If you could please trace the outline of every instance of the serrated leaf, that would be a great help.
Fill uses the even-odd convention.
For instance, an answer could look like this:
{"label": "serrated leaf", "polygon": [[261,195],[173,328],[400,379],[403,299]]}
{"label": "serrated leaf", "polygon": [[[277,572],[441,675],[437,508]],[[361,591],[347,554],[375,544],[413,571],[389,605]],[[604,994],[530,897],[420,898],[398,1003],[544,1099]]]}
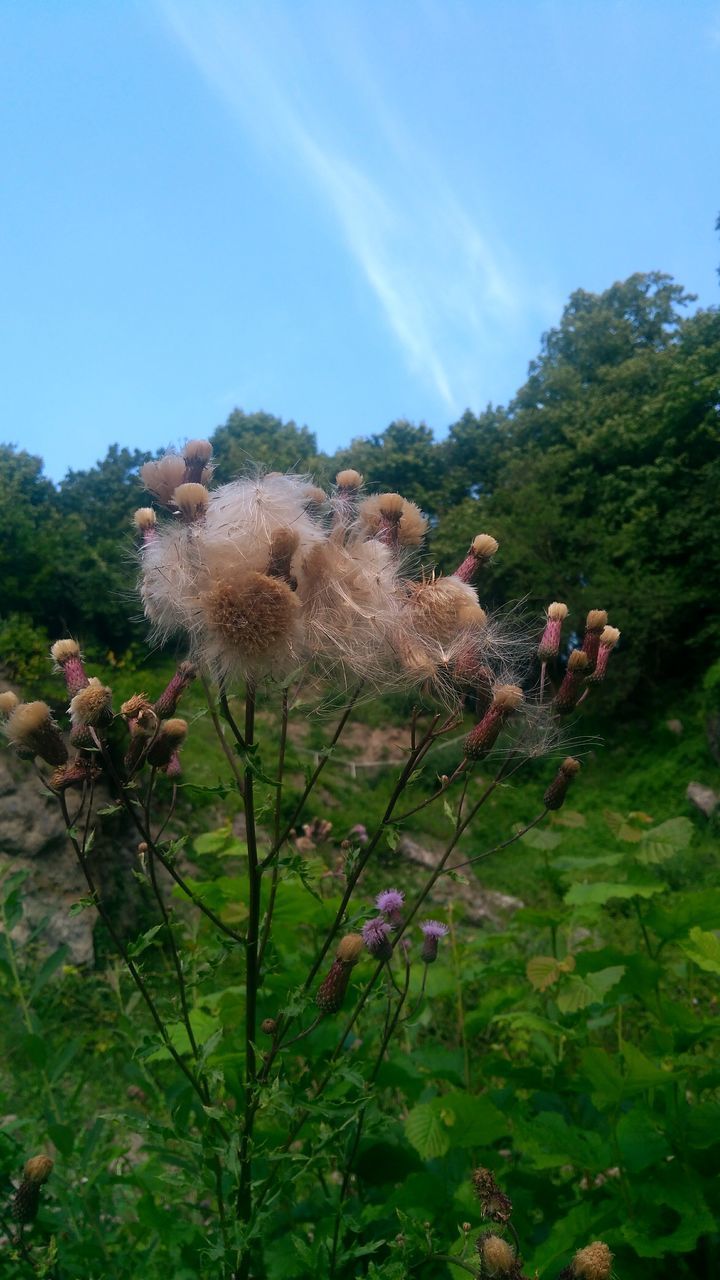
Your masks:
{"label": "serrated leaf", "polygon": [[720,974],[720,939],[715,933],[704,931],[696,925],[690,930],[689,939],[682,943],[682,948],[685,954],[704,971]]}
{"label": "serrated leaf", "polygon": [[450,1137],[448,1131],[436,1109],[431,1103],[421,1103],[411,1110],[405,1121],[405,1132],[409,1142],[423,1159],[437,1158],[445,1154],[450,1148]]}
{"label": "serrated leaf", "polygon": [[559,979],[561,971],[557,959],[553,957],[543,956],[534,956],[526,964],[526,975],[531,984],[536,990],[544,991]]}
{"label": "serrated leaf", "polygon": [[663,882],[636,883],[626,882],[616,883],[597,881],[595,882],[574,884],[565,895],[565,902],[572,906],[602,905],[614,898],[621,899],[629,899],[636,896],[647,898],[664,891],[667,887]]}
{"label": "serrated leaf", "polygon": [[68,912],[69,916],[73,917],[95,905],[94,897],[89,896],[85,896],[71,905]]}
{"label": "serrated leaf", "polygon": [[586,819],[584,815],[576,811],[568,810],[564,808],[554,818],[554,823],[561,826],[572,829],[582,828],[586,826]]}
{"label": "serrated leaf", "polygon": [[597,1000],[595,993],[588,983],[579,977],[572,975],[557,996],[557,1005],[562,1013],[574,1013],[586,1007]]}
{"label": "serrated leaf", "polygon": [[521,843],[526,844],[528,847],[548,852],[556,848],[562,841],[562,836],[556,832],[546,829],[534,828],[521,837]]}
{"label": "serrated leaf", "polygon": [[674,894],[666,906],[663,901],[652,903],[647,911],[646,922],[660,938],[666,941],[679,938],[688,933],[692,926],[707,929],[720,928],[720,889],[707,888],[702,890],[688,891]]}
{"label": "serrated leaf", "polygon": [[638,860],[644,863],[657,863],[665,861],[689,846],[694,834],[694,828],[689,819],[682,817],[670,819],[649,831],[643,833],[640,845],[635,855]]}
{"label": "serrated leaf", "polygon": [[603,810],[603,816],[607,825],[615,837],[619,840],[629,843],[639,843],[643,838],[644,833],[636,827],[632,826],[624,816],[618,812],[607,810]]}
{"label": "serrated leaf", "polygon": [[39,992],[63,963],[70,950],[64,943],[43,962],[36,974],[29,996],[30,1004]]}
{"label": "serrated leaf", "polygon": [[660,1161],[669,1153],[669,1146],[664,1136],[658,1131],[656,1121],[652,1113],[645,1108],[637,1108],[622,1116],[617,1125],[616,1134],[624,1165],[630,1173],[637,1173]]}
{"label": "serrated leaf", "polygon": [[466,1148],[471,1147],[486,1147],[510,1131],[509,1121],[487,1096],[483,1095],[476,1096],[463,1091],[456,1091],[436,1100],[428,1105],[438,1107],[443,1121],[450,1130],[450,1143],[452,1147]]}
{"label": "serrated leaf", "polygon": [[611,966],[585,974],[585,981],[591,988],[595,995],[596,1000],[601,1001],[610,989],[618,983],[626,972],[625,966]]}
{"label": "serrated leaf", "polygon": [[153,943],[155,938],[159,931],[163,928],[163,924],[158,924],[149,929],[133,942],[127,943],[127,955],[133,958],[141,954]]}

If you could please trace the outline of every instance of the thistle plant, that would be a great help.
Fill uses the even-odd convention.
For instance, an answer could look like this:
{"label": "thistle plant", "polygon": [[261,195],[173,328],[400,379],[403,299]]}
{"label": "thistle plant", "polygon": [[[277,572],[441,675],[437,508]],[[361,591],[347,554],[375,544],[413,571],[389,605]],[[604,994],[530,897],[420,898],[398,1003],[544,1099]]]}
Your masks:
{"label": "thistle plant", "polygon": [[[483,605],[483,572],[499,548],[491,534],[478,534],[454,575],[437,574],[422,558],[427,521],[415,505],[396,493],[365,494],[360,474],[344,470],[327,493],[305,477],[274,473],[244,477],[212,490],[212,447],[202,440],[142,468],[142,479],[156,503],[135,513],[142,602],[155,646],[171,641],[186,653],[164,692],[152,702],[141,689],[117,707],[112,690],[86,671],[78,644],[66,637],[53,644],[52,656],[69,698],[70,749],[46,704],[3,702],[7,740],[22,758],[34,758],[46,786],[58,801],[92,901],[188,1094],[188,1140],[204,1153],[198,1203],[213,1202],[212,1216],[203,1222],[214,1273],[243,1280],[264,1275],[263,1248],[294,1197],[293,1182],[319,1179],[327,1202],[313,1273],[333,1277],[365,1274],[347,1239],[358,1152],[367,1118],[379,1104],[379,1080],[393,1036],[412,1046],[431,964],[441,963],[449,924],[429,917],[436,883],[512,844],[562,805],[581,764],[564,749],[568,720],[605,673],[619,634],[601,609],[589,614],[583,643],[562,665],[562,626],[569,608],[553,601],[533,633],[513,616],[493,616]],[[326,839],[330,824],[305,822],[303,838],[296,835],[323,773],[361,701],[393,691],[416,699],[407,724],[406,754],[375,829],[358,822],[345,846],[339,893],[323,905],[324,929],[312,934],[312,956],[299,980],[284,969],[282,900],[305,883],[299,840]],[[177,813],[184,744],[194,727],[176,714],[193,682],[202,684],[212,725],[244,814],[246,890],[241,912],[229,913],[197,888],[168,832]],[[155,988],[152,973],[122,935],[98,889],[91,853],[99,781],[108,787],[138,836],[139,875],[152,896],[159,934],[171,959],[183,1044],[170,1032],[167,1002]],[[230,1056],[217,1053],[218,1036],[199,1037],[192,1016],[193,962],[174,908],[178,898],[218,943],[211,962],[215,982],[244,988]],[[450,833],[426,881],[370,892],[380,852],[411,817],[438,803],[452,819]],[[561,753],[538,790],[538,812],[492,847],[468,857],[459,846],[492,795],[530,761]],[[286,765],[293,718],[307,716],[309,705],[340,705],[339,717],[298,795],[291,792]],[[517,1251],[491,1234],[477,1253],[473,1275],[518,1275]],[[458,741],[455,762],[420,801],[415,787],[435,749]],[[259,731],[259,712],[277,726],[271,751]],[[476,708],[476,724],[462,732],[469,704]],[[348,1044],[361,1043],[348,1067]]]}

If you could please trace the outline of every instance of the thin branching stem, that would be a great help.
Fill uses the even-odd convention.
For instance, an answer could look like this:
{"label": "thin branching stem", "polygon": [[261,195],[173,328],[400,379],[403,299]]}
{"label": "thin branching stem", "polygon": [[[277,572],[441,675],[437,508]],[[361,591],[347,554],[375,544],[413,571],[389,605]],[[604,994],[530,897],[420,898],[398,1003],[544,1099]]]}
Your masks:
{"label": "thin branching stem", "polygon": [[[279,851],[280,843],[280,830],[285,758],[288,732],[289,710],[287,688],[283,688],[277,775],[274,810],[273,844]],[[261,970],[270,933],[279,880],[279,860],[275,858],[272,866],[271,883],[259,947],[258,966]]]}

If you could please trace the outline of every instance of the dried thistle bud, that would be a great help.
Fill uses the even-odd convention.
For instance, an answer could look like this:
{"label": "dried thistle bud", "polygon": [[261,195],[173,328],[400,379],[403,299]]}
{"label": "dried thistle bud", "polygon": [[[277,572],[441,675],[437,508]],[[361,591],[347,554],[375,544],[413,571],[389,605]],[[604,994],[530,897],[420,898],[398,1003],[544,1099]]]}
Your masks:
{"label": "dried thistle bud", "polygon": [[495,688],[491,705],[481,719],[469,733],[465,741],[465,756],[473,760],[481,760],[487,756],[495,744],[501,730],[509,717],[523,702],[523,691],[516,685],[502,685]]}
{"label": "dried thistle bud", "polygon": [[606,610],[591,610],[587,615],[585,632],[582,649],[586,654],[591,667],[595,665],[600,641],[600,636],[608,621],[608,616]]}
{"label": "dried thistle bud", "polygon": [[175,453],[167,453],[161,459],[144,464],[139,471],[144,487],[156,496],[161,504],[166,506],[170,504],[174,490],[183,482],[186,466],[184,459]]}
{"label": "dried thistle bud", "polygon": [[138,719],[143,713],[153,709],[151,704],[147,696],[143,691],[133,695],[121,704],[120,713],[130,724]]}
{"label": "dried thistle bud", "polygon": [[88,685],[89,681],[83,665],[82,657],[77,642],[69,638],[55,641],[49,650],[54,663],[54,670],[62,672],[65,681],[68,694],[71,697]]}
{"label": "dried thistle bud", "polygon": [[478,630],[486,625],[487,616],[479,604],[476,593],[472,587],[454,577],[434,578],[425,581],[408,584],[408,603],[414,627],[422,638],[436,640],[442,644],[451,641],[462,628],[473,628]]}
{"label": "dried thistle bud", "polygon": [[611,1273],[613,1256],[605,1242],[596,1241],[576,1252],[571,1264],[571,1274],[579,1280],[609,1280]]}
{"label": "dried thistle bud", "polygon": [[291,573],[291,560],[299,544],[299,536],[297,532],[289,528],[280,528],[274,532],[271,542],[269,559],[266,573],[268,577],[282,579],[294,592],[297,587],[297,578]]}
{"label": "dried thistle bud", "polygon": [[364,940],[361,934],[357,933],[350,933],[342,937],[336,950],[336,958],[345,964],[352,966],[358,962],[364,950]]}
{"label": "dried thistle bud", "polygon": [[479,534],[474,538],[467,555],[455,571],[454,576],[467,583],[471,583],[482,566],[488,563],[498,550],[499,544],[495,538],[487,534]]}
{"label": "dried thistle bud", "polygon": [[213,452],[212,444],[206,440],[191,440],[186,443],[183,450],[183,456],[185,467],[183,479],[185,483],[205,483],[206,478],[209,478],[210,470],[210,462]]}
{"label": "dried thistle bud", "polygon": [[569,714],[576,706],[584,685],[584,681],[591,663],[586,653],[581,649],[575,649],[569,656],[566,673],[554,699],[555,709],[561,714]]}
{"label": "dried thistle bud", "polygon": [[259,658],[269,654],[290,638],[297,610],[296,597],[284,581],[253,572],[238,576],[234,581],[224,581],[215,585],[203,599],[209,629],[233,650],[253,658]]}
{"label": "dried thistle bud", "polygon": [[187,736],[188,726],[185,720],[178,718],[173,718],[162,722],[157,734],[148,751],[147,755],[148,763],[155,767],[166,767],[169,763],[174,752],[178,750]]}
{"label": "dried thistle bud", "polygon": [[112,690],[108,687],[103,685],[99,679],[92,677],[84,688],[78,691],[71,700],[69,709],[73,730],[86,726],[96,727],[108,723],[112,718]]}
{"label": "dried thistle bud", "polygon": [[25,1225],[33,1222],[37,1214],[39,1204],[40,1188],[48,1179],[53,1167],[53,1162],[48,1156],[38,1155],[28,1160],[25,1165],[23,1178],[20,1185],[15,1194],[12,1204],[12,1215],[15,1221],[21,1225]]}
{"label": "dried thistle bud", "polygon": [[334,960],[325,978],[318,988],[315,999],[316,1006],[324,1013],[335,1013],[341,1008],[347,989],[351,972],[364,950],[364,940],[361,934],[353,933],[344,936],[339,942]]}
{"label": "dried thistle bud", "polygon": [[337,473],[335,482],[338,490],[346,490],[350,492],[355,492],[360,489],[363,483],[363,476],[357,471],[353,469],[346,469]]}
{"label": "dried thistle bud", "polygon": [[10,716],[11,714],[19,704],[20,700],[16,694],[10,690],[0,693],[0,716],[4,719]]}
{"label": "dried thistle bud", "polygon": [[368,921],[363,925],[362,936],[368,951],[373,958],[384,961],[392,958],[392,945],[389,938],[392,926],[382,917],[377,917]]}
{"label": "dried thistle bud", "polygon": [[479,1167],[473,1172],[472,1179],[474,1189],[480,1203],[482,1215],[496,1222],[507,1223],[512,1213],[512,1203],[509,1197],[500,1190],[491,1171],[483,1167]]}
{"label": "dried thistle bud", "polygon": [[38,756],[47,763],[53,765],[62,765],[67,761],[68,752],[59,729],[47,704],[41,700],[28,703],[18,703],[6,722],[5,731],[10,744],[21,758],[28,759]]}
{"label": "dried thistle bud", "polygon": [[179,664],[175,673],[164,690],[154,704],[154,710],[161,719],[165,719],[174,715],[179,699],[196,677],[197,673],[196,667],[190,661],[184,661]]}
{"label": "dried thistle bud", "polygon": [[482,1275],[489,1278],[514,1277],[518,1271],[516,1255],[511,1245],[500,1236],[488,1233],[478,1237],[476,1247],[482,1261]]}
{"label": "dried thistle bud", "polygon": [[195,522],[204,516],[209,502],[209,493],[205,486],[197,482],[184,482],[173,491],[172,500],[185,523],[190,524]]}
{"label": "dried thistle bud", "polygon": [[277,1023],[275,1019],[271,1018],[265,1018],[261,1024],[261,1029],[264,1034],[269,1035],[274,1035],[277,1029]]}
{"label": "dried thistle bud", "polygon": [[69,763],[56,769],[49,779],[49,785],[54,792],[62,792],[73,787],[81,788],[95,782],[101,775],[102,771],[100,767],[94,763],[93,758],[78,753]]}
{"label": "dried thistle bud", "polygon": [[157,519],[155,511],[149,507],[144,507],[136,510],[133,516],[133,521],[136,528],[142,537],[143,546],[147,546],[157,538]]}
{"label": "dried thistle bud", "polygon": [[560,647],[562,626],[563,621],[567,618],[569,610],[566,604],[557,601],[551,603],[547,609],[546,625],[538,647],[538,655],[544,663],[557,656]]}
{"label": "dried thistle bud", "polygon": [[605,626],[600,634],[597,654],[594,671],[588,676],[588,682],[594,684],[601,683],[605,676],[610,655],[620,637],[621,633],[615,626]]}
{"label": "dried thistle bud", "polygon": [[358,516],[367,536],[376,538],[390,547],[417,546],[421,543],[427,528],[427,521],[415,504],[394,493],[387,493],[366,498],[358,507]]}
{"label": "dried thistle bud", "polygon": [[564,803],[568,789],[573,779],[580,770],[581,766],[577,759],[568,756],[561,764],[555,777],[546,790],[544,797],[545,808],[549,810],[559,810]]}

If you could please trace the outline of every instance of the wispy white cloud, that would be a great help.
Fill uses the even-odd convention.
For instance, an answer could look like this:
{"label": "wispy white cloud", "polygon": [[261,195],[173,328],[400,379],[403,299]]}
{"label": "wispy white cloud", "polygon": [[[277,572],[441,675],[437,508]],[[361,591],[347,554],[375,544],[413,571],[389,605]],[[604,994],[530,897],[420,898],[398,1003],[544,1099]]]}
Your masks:
{"label": "wispy white cloud", "polygon": [[[414,373],[430,385],[445,408],[453,412],[479,400],[487,366],[503,337],[517,322],[521,301],[512,263],[504,246],[484,233],[479,220],[454,191],[438,159],[424,149],[398,111],[393,111],[370,67],[339,31],[337,15],[321,29],[307,33],[307,7],[255,8],[250,2],[235,10],[221,2],[197,7],[180,0],[159,0],[169,26],[209,85],[228,105],[245,131],[284,167],[294,166],[300,180],[312,186],[359,268]],[[346,100],[332,109],[339,78]]]}

